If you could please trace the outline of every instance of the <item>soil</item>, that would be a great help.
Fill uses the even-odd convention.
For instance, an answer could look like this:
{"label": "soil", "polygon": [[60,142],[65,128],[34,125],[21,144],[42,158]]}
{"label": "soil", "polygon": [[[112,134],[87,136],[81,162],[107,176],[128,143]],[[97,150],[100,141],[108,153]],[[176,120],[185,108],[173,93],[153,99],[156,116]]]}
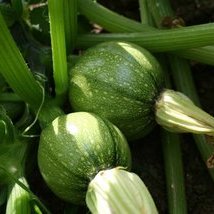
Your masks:
{"label": "soil", "polygon": [[[167,213],[167,196],[166,194],[164,169],[162,151],[162,146],[160,140],[160,128],[157,126],[150,134],[141,140],[130,145],[133,155],[134,171],[139,174],[151,193],[154,199],[160,214],[163,213]],[[190,134],[181,135],[182,141],[182,147],[184,167],[185,180],[188,209],[188,213],[201,214],[207,214],[214,213],[214,184],[209,175],[205,165],[201,159],[200,155]],[[170,0],[175,11],[176,15],[180,16],[184,20],[186,25],[200,24],[214,21],[214,0]],[[203,109],[213,115],[214,115],[214,101],[213,97],[214,91],[214,69],[212,66],[204,65],[194,62],[195,63],[190,62],[194,79]],[[99,2],[109,8],[135,20],[139,20],[139,11],[138,0],[100,0]],[[65,206],[64,203],[53,197],[49,197],[51,194],[47,187],[42,183],[40,174],[35,172],[34,181],[31,182],[35,192],[43,197],[42,200],[47,201],[47,207],[53,207],[53,213],[61,213],[61,208]],[[81,213],[86,212],[85,208],[81,208]],[[56,203],[58,204],[56,209]]]}

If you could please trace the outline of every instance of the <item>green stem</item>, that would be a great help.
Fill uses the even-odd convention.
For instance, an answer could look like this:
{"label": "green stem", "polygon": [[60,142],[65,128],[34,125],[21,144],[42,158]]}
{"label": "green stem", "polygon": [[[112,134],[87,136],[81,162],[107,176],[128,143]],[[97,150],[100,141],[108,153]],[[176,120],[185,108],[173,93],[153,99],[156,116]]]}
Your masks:
{"label": "green stem", "polygon": [[[212,65],[214,65],[214,46],[205,46],[207,47],[203,47],[197,48],[184,50],[174,51],[172,53],[179,56],[184,58],[193,60],[198,62],[207,64]],[[148,1],[149,6],[151,10],[151,11],[155,11],[153,14],[153,16],[157,25],[161,28],[161,22],[165,16],[166,17],[169,16],[174,17],[174,13],[171,7],[169,0],[150,0],[152,1]]]}
{"label": "green stem", "polygon": [[77,35],[77,0],[71,0],[73,1],[68,0],[64,0],[64,15],[65,31],[66,45],[67,49],[67,53],[70,53],[71,55],[72,50],[75,46],[76,39]]}
{"label": "green stem", "polygon": [[84,15],[91,21],[102,26],[105,29],[111,32],[139,32],[143,31],[144,32],[148,30],[152,30],[154,28],[147,26],[149,25],[143,25],[140,23],[125,17],[114,12],[95,2],[96,1],[88,0],[78,0],[78,5],[80,13]]}
{"label": "green stem", "polygon": [[[166,131],[167,130],[162,129],[162,147],[163,151],[164,163],[166,182],[167,191],[168,207],[168,212],[171,214],[178,214],[182,213],[183,214],[187,213],[187,206],[185,190],[184,174],[183,169],[183,165],[181,147],[181,141],[178,134]],[[166,86],[167,88],[171,88],[170,76],[169,76],[168,72],[165,72],[165,78]],[[164,62],[161,57],[161,61],[162,65],[164,71],[168,71],[168,67],[166,62],[166,58],[164,56]]]}
{"label": "green stem", "polygon": [[5,23],[0,12],[0,57],[0,71],[15,93],[17,93],[20,97],[22,99],[29,103],[34,110],[38,110],[41,103],[42,97],[43,96],[41,87],[35,79],[24,60],[11,35]]}
{"label": "green stem", "polygon": [[141,21],[142,24],[150,26],[154,26],[153,25],[152,17],[149,15],[148,6],[147,0],[139,0],[140,13]]}
{"label": "green stem", "polygon": [[190,49],[188,49],[184,51],[178,51],[172,52],[172,53],[177,55],[183,58],[194,60],[194,61],[206,64],[213,65],[214,65],[214,46],[205,46],[205,47]]}
{"label": "green stem", "polygon": [[146,2],[148,2],[148,4],[149,8],[152,13],[152,15],[155,21],[156,25],[158,28],[162,28],[161,21],[162,23],[163,18],[169,16],[173,16],[173,12],[170,6],[168,5],[170,5],[168,0],[151,0]]}
{"label": "green stem", "polygon": [[183,214],[187,213],[187,209],[185,191],[184,179],[183,166],[182,159],[180,142],[179,135],[162,130],[162,139],[164,159],[165,172],[167,189],[168,207],[168,212],[171,214],[178,214],[182,213]]}
{"label": "green stem", "polygon": [[174,80],[175,84],[176,87],[178,91],[184,92],[187,96],[191,98],[191,99],[197,106],[201,107],[200,103],[199,98],[196,92],[197,91],[195,86],[193,78],[191,73],[191,69],[188,62],[185,60],[179,59],[175,56],[171,55],[170,58],[171,61],[172,59],[172,63],[170,63],[171,67],[172,76]]}
{"label": "green stem", "polygon": [[[84,15],[90,20],[100,25],[110,32],[146,32],[154,30],[154,28],[150,27],[147,25],[143,25],[140,23],[136,21],[129,19],[114,12],[97,3],[96,3],[91,0],[78,0],[79,8],[80,12]],[[190,50],[180,50],[178,53],[177,51],[174,53],[180,55],[178,56],[183,56],[188,59],[196,60],[200,62],[209,64],[213,65],[214,64],[213,59],[214,59],[213,54],[214,52],[207,49],[201,48],[196,48],[198,49]],[[171,14],[172,10],[167,6],[168,7],[167,9],[168,13],[166,14]],[[166,0],[165,3],[165,9],[166,11],[166,7],[168,0]],[[161,6],[160,11],[162,12],[163,7],[160,5],[158,6]],[[84,47],[86,47],[90,46],[90,44],[87,46],[87,44],[84,44]],[[146,0],[141,0],[142,2]]]}
{"label": "green stem", "polygon": [[57,117],[63,115],[64,115],[64,113],[56,104],[53,100],[46,100],[41,110],[38,115],[38,117],[41,127],[43,128],[45,127],[50,123]]}
{"label": "green stem", "polygon": [[122,41],[133,42],[144,47],[153,52],[162,52],[193,48],[210,45],[214,44],[213,36],[214,32],[214,22],[209,24],[204,24],[186,27],[173,29],[163,30],[157,30],[145,32],[129,33],[118,33],[94,35],[93,34],[83,35],[78,37],[77,42],[78,47],[87,48],[101,42],[108,41],[116,40]]}
{"label": "green stem", "polygon": [[65,38],[64,19],[64,11],[63,9],[64,5],[64,1],[48,0],[49,17],[50,21],[50,25],[51,45],[52,49],[53,65],[54,74],[53,72],[55,87],[56,99],[60,104],[64,102],[64,99],[67,91],[68,85],[68,75],[67,71],[66,52]]}

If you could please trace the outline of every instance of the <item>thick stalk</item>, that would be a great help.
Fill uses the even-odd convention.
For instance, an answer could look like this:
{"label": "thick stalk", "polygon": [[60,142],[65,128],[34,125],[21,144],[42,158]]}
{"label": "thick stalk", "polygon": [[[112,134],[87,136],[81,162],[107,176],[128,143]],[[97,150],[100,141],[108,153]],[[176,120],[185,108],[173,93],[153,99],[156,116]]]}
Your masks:
{"label": "thick stalk", "polygon": [[77,0],[71,0],[73,1],[68,0],[64,0],[64,15],[65,31],[66,45],[67,49],[67,53],[71,54],[72,50],[75,46],[76,39],[77,35]]}
{"label": "thick stalk", "polygon": [[162,141],[163,147],[164,161],[166,181],[167,188],[168,208],[168,212],[171,214],[178,214],[182,213],[183,214],[187,213],[187,208],[185,191],[184,178],[182,155],[179,135],[162,130]]}
{"label": "thick stalk", "polygon": [[147,0],[139,0],[139,7],[140,11],[141,23],[145,25],[152,26],[153,26],[153,23],[152,16],[150,16],[148,8],[148,5]]}
{"label": "thick stalk", "polygon": [[[174,54],[184,58],[193,60],[199,62],[211,65],[214,65],[214,46],[207,46],[203,47],[191,49],[175,51],[171,52]],[[150,9],[155,12],[153,12],[153,16],[157,25],[161,28],[162,28],[161,22],[164,18],[165,17],[174,17],[175,14],[174,13],[171,7],[169,0],[152,0],[148,2]]]}
{"label": "thick stalk", "polygon": [[122,41],[133,42],[144,47],[145,48],[153,52],[162,52],[179,50],[193,48],[210,45],[214,45],[214,22],[209,24],[205,24],[173,29],[163,30],[159,30],[143,32],[131,33],[120,33],[104,34],[95,35],[91,34],[79,36],[77,40],[77,47],[87,48],[101,42],[108,41],[116,40]]}
{"label": "thick stalk", "polygon": [[43,129],[45,127],[50,123],[57,117],[61,115],[64,115],[64,113],[56,104],[53,100],[46,100],[41,110],[38,115],[38,119],[40,123],[40,125]]}
{"label": "thick stalk", "polygon": [[49,17],[50,23],[51,46],[52,47],[53,67],[53,71],[54,71],[53,75],[54,77],[55,87],[56,99],[60,104],[64,102],[64,99],[67,91],[68,85],[68,75],[67,70],[66,51],[65,38],[64,17],[64,11],[63,9],[64,5],[64,1],[62,1],[48,0]]}
{"label": "thick stalk", "polygon": [[149,8],[152,13],[153,18],[157,27],[160,28],[162,28],[162,21],[164,18],[169,16],[169,17],[173,15],[173,10],[171,8],[168,0],[151,0],[149,1],[147,0]]}
{"label": "thick stalk", "polygon": [[214,65],[214,46],[205,46],[205,47],[190,49],[188,49],[184,51],[179,51],[171,52],[174,54],[180,57],[193,60],[194,61],[211,65]]}
{"label": "thick stalk", "polygon": [[[90,20],[95,22],[111,32],[146,32],[155,29],[145,25],[142,26],[139,22],[127,18],[118,14],[91,0],[78,0],[79,8],[80,12],[84,15]],[[177,51],[174,53],[180,55],[185,55],[185,58],[199,61],[199,62],[213,65],[214,61],[213,52],[211,52],[207,49],[202,49],[202,51],[200,47],[196,49],[198,50],[182,50],[177,53]],[[168,12],[172,11],[169,7],[167,8]],[[206,54],[206,57],[203,55]],[[160,9],[162,10],[162,6]],[[210,60],[207,59],[209,58]]]}
{"label": "thick stalk", "polygon": [[141,31],[145,32],[149,29],[150,30],[154,29],[147,25],[143,25],[140,23],[125,17],[114,12],[95,2],[96,1],[88,0],[78,0],[78,6],[80,13],[84,15],[91,21],[102,26],[105,29],[111,32],[141,32]]}

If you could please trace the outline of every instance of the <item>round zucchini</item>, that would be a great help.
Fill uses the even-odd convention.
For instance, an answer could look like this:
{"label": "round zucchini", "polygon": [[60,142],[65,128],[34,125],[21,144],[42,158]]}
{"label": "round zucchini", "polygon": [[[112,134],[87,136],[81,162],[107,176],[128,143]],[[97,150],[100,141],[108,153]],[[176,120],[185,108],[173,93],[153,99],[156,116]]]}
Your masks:
{"label": "round zucchini", "polygon": [[193,104],[193,102],[182,93],[167,89],[164,89],[164,76],[161,67],[156,58],[143,48],[134,44],[130,43],[112,41],[99,44],[87,50],[84,54],[71,70],[71,76],[69,90],[69,97],[71,105],[75,111],[87,111],[96,113],[108,119],[120,129],[129,140],[135,140],[140,138],[147,134],[154,126],[156,122],[168,130],[175,132],[189,132],[201,134],[205,134],[214,136],[214,118]]}
{"label": "round zucchini", "polygon": [[118,126],[128,139],[136,139],[141,137],[148,133],[155,125],[154,116],[154,105],[156,99],[163,87],[163,74],[160,66],[156,59],[146,50],[134,44],[119,42],[107,42],[98,45],[92,48],[88,49],[71,70],[71,76],[69,94],[70,103],[75,111],[88,111],[96,113],[108,119],[113,123]]}
{"label": "round zucchini", "polygon": [[126,140],[118,128],[108,121],[97,116],[95,114],[83,112],[78,112],[58,117],[42,131],[40,141],[38,153],[38,162],[40,171],[49,188],[59,197],[67,201],[77,204],[85,203],[85,197],[89,182],[93,179],[100,170],[110,169],[115,167],[120,166],[130,169],[131,163],[131,154]]}

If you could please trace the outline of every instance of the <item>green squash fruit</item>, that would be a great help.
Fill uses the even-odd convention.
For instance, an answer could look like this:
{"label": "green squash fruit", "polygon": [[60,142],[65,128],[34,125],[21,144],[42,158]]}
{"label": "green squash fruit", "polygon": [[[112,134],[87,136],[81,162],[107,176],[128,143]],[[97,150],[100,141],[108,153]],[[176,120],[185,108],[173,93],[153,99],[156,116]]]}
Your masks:
{"label": "green squash fruit", "polygon": [[139,139],[148,133],[153,127],[156,122],[167,130],[172,132],[183,133],[189,132],[197,134],[204,134],[214,136],[214,117],[213,117],[198,107],[186,96],[182,93],[169,89],[164,89],[164,74],[157,60],[146,50],[141,47],[134,44],[114,41],[100,44],[88,50],[84,54],[71,70],[71,76],[69,90],[69,97],[71,105],[75,111],[87,111],[96,113],[108,119],[120,129],[129,140]]}
{"label": "green squash fruit", "polygon": [[154,105],[157,97],[163,87],[163,73],[157,60],[146,50],[134,44],[121,42],[105,42],[98,45],[87,50],[71,70],[71,74],[69,90],[69,97],[72,108],[76,111],[88,111],[96,113],[106,118],[116,125],[124,134],[129,140],[134,140],[144,136],[155,126],[154,111]]}
{"label": "green squash fruit", "polygon": [[40,171],[45,181],[51,190],[59,197],[65,200],[77,204],[85,203],[85,197],[89,182],[93,179],[100,170],[110,169],[115,167],[120,166],[130,169],[131,161],[131,154],[126,140],[118,128],[108,121],[97,116],[95,114],[83,112],[79,112],[61,116],[57,118],[43,130],[41,134],[38,155],[38,162]]}

